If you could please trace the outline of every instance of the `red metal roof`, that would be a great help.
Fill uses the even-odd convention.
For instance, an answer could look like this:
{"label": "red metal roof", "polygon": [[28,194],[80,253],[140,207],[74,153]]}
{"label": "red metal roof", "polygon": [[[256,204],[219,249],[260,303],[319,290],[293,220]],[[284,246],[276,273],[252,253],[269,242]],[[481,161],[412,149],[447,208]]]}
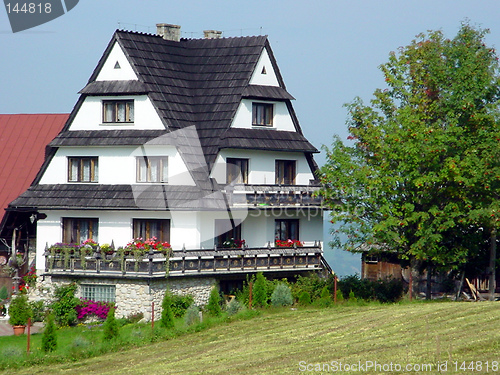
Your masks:
{"label": "red metal roof", "polygon": [[61,130],[70,114],[0,114],[0,221],[8,204],[15,199],[29,187],[36,176],[44,160],[46,146]]}

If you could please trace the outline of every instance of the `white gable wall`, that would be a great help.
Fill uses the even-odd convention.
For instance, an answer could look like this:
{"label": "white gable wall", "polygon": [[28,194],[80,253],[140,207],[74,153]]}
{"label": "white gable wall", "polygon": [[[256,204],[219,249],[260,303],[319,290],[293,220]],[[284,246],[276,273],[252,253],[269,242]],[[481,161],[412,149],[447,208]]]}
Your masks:
{"label": "white gable wall", "polygon": [[299,152],[280,152],[251,150],[224,149],[219,154],[212,170],[211,177],[215,178],[219,184],[226,184],[226,158],[244,158],[249,159],[249,177],[248,175],[249,184],[275,184],[275,160],[296,160],[296,185],[309,185],[309,181],[314,178],[304,154]]}
{"label": "white gable wall", "polygon": [[[123,51],[117,42],[115,42],[108,56],[96,78],[97,81],[116,80],[139,80]],[[120,67],[119,69],[114,69],[117,61]]]}
{"label": "white gable wall", "polygon": [[[291,131],[295,132],[296,130],[289,112],[285,102],[275,102],[253,99],[255,100],[247,99],[242,99],[235,116],[231,125],[234,128],[249,128],[260,129],[263,131],[272,131],[274,130]],[[258,126],[252,126],[252,102],[265,103],[270,103],[274,104],[274,110],[273,125],[272,127]]]}
{"label": "white gable wall", "polygon": [[[268,53],[266,49],[263,50],[249,83],[253,85],[280,86]],[[265,74],[261,73],[265,67]]]}
{"label": "white gable wall", "polygon": [[[122,129],[145,130],[164,130],[165,128],[150,100],[146,95],[139,95],[137,96],[90,96],[86,97],[68,130],[115,130]],[[125,100],[134,99],[134,123],[115,123],[109,124],[103,123],[103,100]]]}
{"label": "white gable wall", "polygon": [[98,184],[136,184],[136,157],[145,155],[150,156],[168,156],[168,183],[171,185],[189,185],[194,186],[195,184],[180,154],[174,146],[150,146],[146,145],[144,148],[138,147],[63,147],[59,148],[44,173],[39,184],[64,184],[68,183],[68,157],[82,156],[91,157],[98,157]]}

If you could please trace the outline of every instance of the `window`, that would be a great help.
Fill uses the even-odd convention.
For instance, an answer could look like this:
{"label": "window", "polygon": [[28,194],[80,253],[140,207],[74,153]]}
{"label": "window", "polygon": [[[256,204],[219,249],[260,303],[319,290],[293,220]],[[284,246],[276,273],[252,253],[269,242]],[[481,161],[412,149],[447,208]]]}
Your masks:
{"label": "window", "polygon": [[109,101],[103,101],[103,122],[105,123],[134,122],[134,100],[111,100]]}
{"label": "window", "polygon": [[241,220],[233,220],[234,228],[230,219],[215,219],[215,244],[219,247],[223,247],[224,242],[231,241],[231,240],[235,241],[236,246],[242,240],[241,235]]}
{"label": "window", "polygon": [[79,244],[83,243],[86,239],[91,239],[98,243],[98,218],[63,218],[63,243],[75,243]]}
{"label": "window", "polygon": [[252,103],[252,124],[255,126],[273,126],[273,104],[265,103]]}
{"label": "window", "polygon": [[247,184],[248,182],[248,169],[249,159],[227,158],[226,162],[227,170],[227,184],[234,182],[234,183]]}
{"label": "window", "polygon": [[116,302],[116,285],[89,285],[81,284],[81,290],[82,298],[85,299],[91,300],[95,302],[101,301],[102,302]]}
{"label": "window", "polygon": [[138,238],[149,239],[155,237],[158,241],[163,242],[170,242],[170,220],[166,219],[133,219],[133,230],[134,238]]}
{"label": "window", "polygon": [[295,185],[296,169],[296,161],[292,160],[276,160],[276,170],[275,174],[276,178],[276,185]]}
{"label": "window", "polygon": [[299,240],[299,219],[276,219],[275,222],[275,239],[284,241],[289,240]]}
{"label": "window", "polygon": [[151,157],[143,156],[141,157],[137,157],[137,182],[162,182],[166,183],[168,176],[168,157]]}
{"label": "window", "polygon": [[98,182],[98,157],[68,157],[68,182]]}

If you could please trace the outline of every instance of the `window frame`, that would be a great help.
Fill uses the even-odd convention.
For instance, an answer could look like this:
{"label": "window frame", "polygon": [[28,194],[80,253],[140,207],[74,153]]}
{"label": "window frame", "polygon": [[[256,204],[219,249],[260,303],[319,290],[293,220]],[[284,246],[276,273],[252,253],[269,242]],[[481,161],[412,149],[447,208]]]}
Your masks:
{"label": "window frame", "polygon": [[107,302],[116,303],[116,285],[102,284],[81,284],[80,287],[81,297],[87,300],[91,300],[95,302]]}
{"label": "window frame", "polygon": [[[99,219],[97,218],[66,217],[62,217],[62,243],[74,243],[79,244],[83,243],[86,239],[91,239],[98,243],[99,229]],[[87,223],[88,236],[82,237],[82,224]]]}
{"label": "window frame", "polygon": [[[98,183],[98,156],[67,156],[68,171],[67,178],[68,182],[73,183],[77,182],[80,183]],[[84,162],[89,161],[89,178],[87,181],[85,178],[85,167]],[[77,169],[75,179],[73,173],[73,161],[77,162]]]}
{"label": "window frame", "polygon": [[[136,159],[136,183],[159,183],[168,184],[168,156],[137,156]],[[158,178],[156,181],[152,181],[152,161],[160,161]],[[145,180],[142,180],[142,172],[143,168],[146,168],[146,176]],[[166,174],[166,176],[163,175]]]}
{"label": "window frame", "polygon": [[232,239],[234,240],[241,241],[242,239],[242,220],[233,220],[235,226],[223,233],[217,234],[220,228],[225,226],[231,221],[228,219],[215,219],[214,225],[215,233],[214,240],[214,244],[219,248],[223,248],[223,243]]}
{"label": "window frame", "polygon": [[[132,226],[133,238],[142,238],[145,240],[155,237],[159,242],[166,242],[170,243],[171,222],[170,219],[153,219],[134,218],[132,221]],[[159,224],[159,235],[154,235],[151,232],[151,223]],[[146,227],[144,233],[141,227],[143,224]]]}
{"label": "window frame", "polygon": [[[102,100],[102,120],[104,124],[108,124],[134,123],[135,112],[135,108],[134,99],[115,99],[113,100]],[[119,110],[118,105],[125,104],[125,121],[119,121]],[[108,119],[107,116],[107,106],[113,106],[111,114],[112,118]]]}
{"label": "window frame", "polygon": [[249,166],[249,158],[232,158],[228,157],[226,160],[226,183],[228,184],[232,183],[241,184],[248,184]]}
{"label": "window frame", "polygon": [[[296,181],[297,173],[297,161],[293,160],[277,159],[275,162],[275,185],[295,185]],[[287,171],[293,175],[293,176],[290,180],[289,176],[287,179]]]}
{"label": "window frame", "polygon": [[256,102],[252,102],[252,126],[261,127],[273,127],[274,119],[274,104],[272,103]]}
{"label": "window frame", "polygon": [[[275,219],[275,240],[287,241],[288,240],[300,240],[300,219]],[[297,238],[291,238],[291,235],[294,230]],[[283,223],[285,226],[285,230],[283,234],[282,227]],[[296,226],[296,228],[292,230],[292,226]]]}

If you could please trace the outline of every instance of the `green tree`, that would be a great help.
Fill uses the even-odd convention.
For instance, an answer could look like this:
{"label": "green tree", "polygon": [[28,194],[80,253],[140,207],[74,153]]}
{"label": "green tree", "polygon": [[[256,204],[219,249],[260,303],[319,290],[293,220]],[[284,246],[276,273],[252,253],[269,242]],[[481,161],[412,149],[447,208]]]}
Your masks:
{"label": "green tree", "polygon": [[496,230],[499,224],[500,210],[496,192],[500,186],[499,89],[498,62],[494,50],[486,46],[484,37],[488,31],[475,28],[464,22],[454,39],[448,39],[438,30],[419,35],[408,45],[390,54],[389,61],[380,66],[388,88],[376,90],[369,105],[365,105],[359,98],[347,105],[349,111],[348,126],[352,145],[346,145],[337,136],[327,154],[327,163],[321,170],[321,179],[325,186],[323,193],[332,210],[332,221],[334,225],[334,244],[350,251],[397,251],[402,259],[421,264],[425,268],[459,268],[484,247],[484,241],[472,242],[467,240],[485,228],[490,232],[492,249],[496,244]]}
{"label": "green tree", "polygon": [[253,285],[253,306],[260,307],[266,307],[268,304],[267,288],[267,284],[266,279],[262,272],[258,272],[256,278],[255,282]]}
{"label": "green tree", "polygon": [[57,340],[56,327],[54,322],[54,318],[53,314],[49,314],[46,319],[46,323],[42,338],[42,350],[47,353],[47,352],[51,352],[56,350],[57,346]]}
{"label": "green tree", "polygon": [[168,328],[173,328],[174,326],[174,316],[172,308],[172,297],[168,289],[167,291],[166,289],[164,297],[162,301],[161,324],[163,327]]}
{"label": "green tree", "polygon": [[103,339],[104,341],[108,341],[117,337],[118,337],[119,333],[119,329],[118,324],[115,318],[115,308],[111,306],[108,313],[105,321],[103,325]]}
{"label": "green tree", "polygon": [[209,314],[216,317],[220,316],[222,314],[221,303],[221,298],[217,287],[215,286],[214,286],[211,291],[206,309]]}

